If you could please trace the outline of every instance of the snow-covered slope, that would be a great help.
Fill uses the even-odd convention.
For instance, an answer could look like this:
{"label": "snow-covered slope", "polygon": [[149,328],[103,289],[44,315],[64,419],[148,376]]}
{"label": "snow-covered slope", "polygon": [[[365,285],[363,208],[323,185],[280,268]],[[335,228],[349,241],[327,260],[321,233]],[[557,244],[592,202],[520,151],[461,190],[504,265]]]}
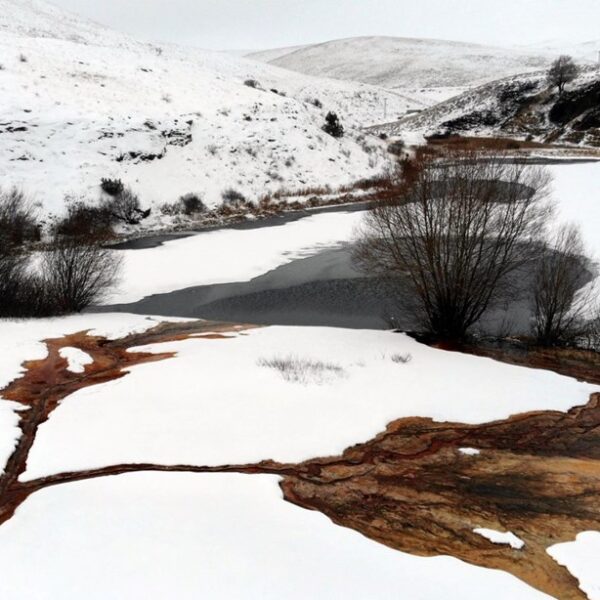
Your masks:
{"label": "snow-covered slope", "polygon": [[260,60],[306,74],[358,81],[390,88],[400,88],[404,90],[418,90],[424,88],[463,88],[501,77],[543,67],[548,61],[546,56],[538,52],[508,49],[456,42],[437,40],[384,37],[360,37],[332,41],[304,47],[273,50],[250,54],[249,58]]}
{"label": "snow-covered slope", "polygon": [[569,55],[577,60],[584,61],[588,61],[592,63],[597,63],[600,50],[600,39],[577,43],[569,42],[562,40],[548,40],[534,46],[521,47],[527,51],[540,52],[547,54],[551,54],[555,56],[564,55]]}
{"label": "snow-covered slope", "polygon": [[[210,205],[219,202],[222,190],[234,187],[251,199],[277,189],[343,184],[380,173],[389,163],[384,144],[357,131],[360,126],[381,122],[385,100],[391,113],[402,114],[413,105],[410,101],[376,87],[313,78],[217,52],[144,44],[75,17],[37,0],[0,0],[0,92],[3,101],[0,111],[0,176],[3,186],[15,185],[24,189],[50,213],[62,210],[65,196],[96,198],[101,177],[118,177],[140,194],[143,204],[151,206],[174,201],[181,195],[192,192],[202,194]],[[338,111],[348,134],[338,141],[320,130],[327,110]],[[243,84],[246,79],[256,79],[263,89],[254,89]],[[311,103],[319,98],[322,109]]]}
{"label": "snow-covered slope", "polygon": [[511,77],[488,83],[412,116],[374,129],[392,135],[406,135],[410,132],[418,132],[422,134],[456,134],[474,136],[501,136],[534,141],[591,146],[600,146],[600,72],[594,67],[584,67],[576,80],[569,84],[561,98],[555,88],[548,86],[545,71]]}
{"label": "snow-covered slope", "polygon": [[0,33],[15,34],[28,37],[57,39],[79,43],[90,44],[128,47],[142,45],[121,34],[72,14],[42,0],[1,0],[0,5]]}

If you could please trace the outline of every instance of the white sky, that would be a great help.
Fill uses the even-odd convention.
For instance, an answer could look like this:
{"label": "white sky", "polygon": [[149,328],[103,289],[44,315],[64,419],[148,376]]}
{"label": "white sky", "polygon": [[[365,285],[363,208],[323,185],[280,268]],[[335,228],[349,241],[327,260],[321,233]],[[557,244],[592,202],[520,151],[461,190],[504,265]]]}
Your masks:
{"label": "white sky", "polygon": [[363,35],[382,35],[447,39],[498,45],[525,45],[551,40],[583,42],[600,38],[600,0],[51,0],[55,4],[86,16],[111,27],[150,40],[187,44],[216,49],[260,49],[316,42]]}

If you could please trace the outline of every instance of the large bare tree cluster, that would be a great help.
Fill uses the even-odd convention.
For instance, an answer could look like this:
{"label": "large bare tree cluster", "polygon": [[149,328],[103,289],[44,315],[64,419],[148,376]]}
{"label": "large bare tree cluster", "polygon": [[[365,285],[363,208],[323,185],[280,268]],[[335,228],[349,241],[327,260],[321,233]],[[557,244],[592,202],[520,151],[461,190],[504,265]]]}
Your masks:
{"label": "large bare tree cluster", "polygon": [[[547,248],[548,229],[553,209],[548,199],[550,177],[542,168],[515,163],[502,156],[462,153],[442,158],[429,158],[411,169],[411,179],[395,199],[382,202],[367,215],[356,247],[355,260],[368,273],[391,277],[398,276],[409,289],[412,306],[424,329],[440,338],[454,340],[464,339],[488,309],[511,296],[514,282],[526,271],[541,269],[535,277],[536,331],[544,341],[554,341],[576,321],[572,309],[577,292],[586,276],[586,268],[581,261],[577,235],[569,230],[559,235],[553,248]],[[550,304],[561,304],[551,310]],[[549,328],[552,335],[542,333]]]}

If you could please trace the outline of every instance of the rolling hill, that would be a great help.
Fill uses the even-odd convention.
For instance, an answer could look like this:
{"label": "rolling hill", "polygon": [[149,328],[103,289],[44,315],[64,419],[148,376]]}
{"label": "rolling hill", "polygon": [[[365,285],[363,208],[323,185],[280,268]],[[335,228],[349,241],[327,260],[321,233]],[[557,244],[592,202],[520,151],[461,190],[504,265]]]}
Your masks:
{"label": "rolling hill", "polygon": [[548,54],[530,50],[518,50],[439,40],[384,37],[360,37],[332,41],[308,46],[271,50],[249,54],[248,58],[310,75],[350,81],[357,81],[410,93],[430,91],[421,98],[432,102],[442,100],[456,92],[491,80],[545,67],[549,62]]}

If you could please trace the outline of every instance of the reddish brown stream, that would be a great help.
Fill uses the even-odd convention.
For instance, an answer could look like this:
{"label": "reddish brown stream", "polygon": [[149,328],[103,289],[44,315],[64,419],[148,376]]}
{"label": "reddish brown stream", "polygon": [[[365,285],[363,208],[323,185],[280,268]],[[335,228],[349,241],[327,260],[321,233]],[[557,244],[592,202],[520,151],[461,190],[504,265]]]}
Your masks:
{"label": "reddish brown stream", "polygon": [[[25,374],[0,392],[2,396],[28,407],[20,414],[22,435],[0,481],[0,525],[12,517],[17,507],[31,494],[49,486],[138,471],[232,472],[280,474],[285,498],[305,508],[323,512],[339,525],[349,527],[393,548],[421,556],[450,555],[476,565],[508,571],[539,590],[561,599],[585,599],[575,578],[548,555],[545,548],[560,542],[574,540],[579,531],[600,529],[600,394],[593,395],[588,404],[565,413],[547,411],[518,415],[502,421],[473,426],[459,423],[438,423],[420,417],[394,421],[375,439],[346,450],[341,457],[313,459],[301,464],[281,464],[268,461],[256,464],[223,466],[135,464],[112,465],[95,470],[57,474],[27,482],[19,482],[38,429],[65,397],[80,389],[122,377],[131,366],[173,358],[171,353],[156,354],[129,352],[129,348],[190,338],[225,339],[251,326],[196,322],[179,324],[162,324],[147,332],[112,341],[82,333],[46,341],[49,355],[44,359],[25,363]],[[533,351],[522,356],[508,358],[509,362],[547,368],[600,383],[600,358],[594,354]],[[526,543],[521,550],[495,544],[472,532],[478,527],[512,532]],[[62,347],[77,347],[94,358],[83,374],[72,374],[60,353]],[[476,456],[460,453],[463,446],[480,450]]]}

